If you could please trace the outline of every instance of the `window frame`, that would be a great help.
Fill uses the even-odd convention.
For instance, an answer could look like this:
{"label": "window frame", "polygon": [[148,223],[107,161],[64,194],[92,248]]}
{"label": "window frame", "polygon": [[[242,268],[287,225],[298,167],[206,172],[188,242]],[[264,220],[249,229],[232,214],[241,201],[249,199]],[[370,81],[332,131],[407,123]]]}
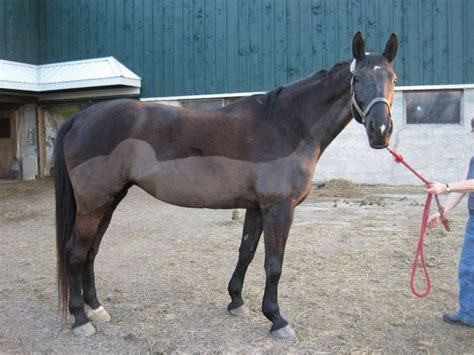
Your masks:
{"label": "window frame", "polygon": [[[409,126],[426,126],[424,125],[433,126],[460,126],[464,125],[464,100],[465,92],[464,88],[458,87],[433,88],[427,87],[413,88],[407,87],[403,91],[403,124]],[[409,122],[408,119],[409,112],[408,111],[408,99],[407,99],[410,94],[423,93],[434,93],[451,92],[459,92],[460,96],[459,99],[459,118],[457,122]]]}

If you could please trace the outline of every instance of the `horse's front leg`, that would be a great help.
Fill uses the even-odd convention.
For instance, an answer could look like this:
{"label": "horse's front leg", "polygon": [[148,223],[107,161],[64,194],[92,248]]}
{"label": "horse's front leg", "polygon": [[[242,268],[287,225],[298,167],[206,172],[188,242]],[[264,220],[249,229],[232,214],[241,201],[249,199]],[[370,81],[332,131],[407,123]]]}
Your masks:
{"label": "horse's front leg", "polygon": [[227,307],[229,312],[234,315],[244,315],[250,312],[245,305],[241,295],[245,276],[248,267],[254,256],[263,228],[262,214],[260,210],[255,210],[249,209],[246,211],[241,244],[239,250],[239,258],[234,272],[228,286],[228,291],[232,301]]}
{"label": "horse's front leg", "polygon": [[277,205],[271,207],[263,211],[264,240],[265,248],[265,261],[266,283],[262,307],[263,313],[273,324],[271,328],[272,335],[281,339],[290,339],[295,337],[295,332],[284,318],[280,314],[277,296],[278,292],[278,285],[282,270],[285,247],[294,214],[294,204],[290,201],[286,201]]}

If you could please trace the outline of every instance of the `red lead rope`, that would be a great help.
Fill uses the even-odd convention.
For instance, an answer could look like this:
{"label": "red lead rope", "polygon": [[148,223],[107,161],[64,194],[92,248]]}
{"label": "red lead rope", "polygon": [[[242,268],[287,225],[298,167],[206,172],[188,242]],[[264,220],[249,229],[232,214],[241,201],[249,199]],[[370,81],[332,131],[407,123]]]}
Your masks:
{"label": "red lead rope", "polygon": [[[413,263],[410,280],[410,289],[414,295],[420,298],[425,298],[430,294],[432,286],[424,254],[424,239],[426,235],[432,199],[432,194],[428,193],[426,201],[424,206],[419,239],[414,262]],[[394,150],[389,148],[386,149],[394,156],[396,162],[404,165],[416,176],[428,186],[431,184],[428,180],[419,173],[409,164],[404,160],[403,156]],[[415,284],[416,275],[419,263],[421,263],[426,282],[426,287],[423,292],[417,291]],[[444,209],[441,205],[437,194],[435,197],[439,212],[440,212],[440,218],[446,230],[450,231],[449,223],[447,219],[444,215]]]}

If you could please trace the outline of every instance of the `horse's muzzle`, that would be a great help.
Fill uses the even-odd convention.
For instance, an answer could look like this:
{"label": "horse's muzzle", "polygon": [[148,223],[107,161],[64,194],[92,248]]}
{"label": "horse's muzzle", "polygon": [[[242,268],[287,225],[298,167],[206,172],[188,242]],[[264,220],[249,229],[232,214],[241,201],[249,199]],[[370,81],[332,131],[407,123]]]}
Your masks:
{"label": "horse's muzzle", "polygon": [[377,149],[381,149],[386,148],[389,144],[391,135],[393,131],[393,125],[392,121],[389,117],[385,117],[385,119],[381,120],[367,120],[366,124],[366,128],[369,144],[372,148]]}

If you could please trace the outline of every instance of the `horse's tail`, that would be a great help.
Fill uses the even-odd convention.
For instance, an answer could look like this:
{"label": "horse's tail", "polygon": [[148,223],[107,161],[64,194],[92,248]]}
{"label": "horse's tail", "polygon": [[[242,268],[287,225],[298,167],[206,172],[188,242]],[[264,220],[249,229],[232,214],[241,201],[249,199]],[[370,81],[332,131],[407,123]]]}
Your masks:
{"label": "horse's tail", "polygon": [[57,135],[54,148],[54,178],[56,206],[56,234],[57,266],[58,298],[61,313],[65,319],[67,315],[67,307],[69,296],[68,264],[66,260],[66,246],[72,235],[76,212],[76,202],[73,189],[67,168],[64,155],[64,141],[74,122],[74,117],[64,123],[60,128]]}

